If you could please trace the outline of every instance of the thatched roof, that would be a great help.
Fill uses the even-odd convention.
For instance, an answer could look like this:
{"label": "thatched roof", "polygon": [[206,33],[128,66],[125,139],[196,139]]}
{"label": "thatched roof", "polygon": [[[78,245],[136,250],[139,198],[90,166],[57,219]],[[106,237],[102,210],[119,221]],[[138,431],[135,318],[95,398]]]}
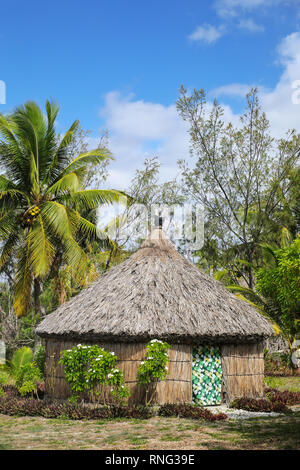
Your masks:
{"label": "thatched roof", "polygon": [[42,337],[78,338],[82,340],[143,341],[152,338],[159,338],[174,342],[191,342],[195,340],[214,342],[233,342],[257,341],[273,334],[273,330],[268,321],[246,302],[237,298],[220,283],[204,273],[177,252],[176,248],[164,236],[161,229],[155,229],[136,252],[124,262],[99,277],[99,279],[45,318],[36,329],[36,333]]}

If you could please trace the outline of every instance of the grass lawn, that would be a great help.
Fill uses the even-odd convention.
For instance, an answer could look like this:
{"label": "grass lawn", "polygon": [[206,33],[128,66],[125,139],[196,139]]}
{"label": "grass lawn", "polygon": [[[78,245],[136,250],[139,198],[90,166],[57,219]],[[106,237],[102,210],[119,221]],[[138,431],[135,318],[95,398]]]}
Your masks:
{"label": "grass lawn", "polygon": [[294,377],[293,376],[287,377],[265,377],[264,382],[265,380],[265,385],[268,387],[275,388],[281,391],[287,390],[295,392],[300,392],[300,375]]}
{"label": "grass lawn", "polygon": [[291,416],[263,418],[254,418],[246,420],[217,422],[211,423],[187,419],[154,417],[148,420],[134,420],[122,419],[94,421],[76,421],[61,419],[48,419],[37,417],[16,417],[0,415],[0,450],[68,450],[72,449],[102,450],[107,449],[111,450],[152,449],[162,450],[167,449],[179,450],[212,449],[300,449],[300,411]]}
{"label": "grass lawn", "polygon": [[[0,415],[0,450],[129,450],[133,449],[182,450],[215,450],[219,449],[242,450],[263,450],[300,449],[300,404],[292,415],[282,415],[278,417],[263,417],[239,420],[217,421],[213,423],[188,419],[156,417],[146,420],[123,419],[105,420],[84,420],[78,421],[66,419],[47,419],[39,417],[20,417]],[[295,391],[300,391],[300,376],[284,378],[270,377],[265,378],[266,385],[284,390],[288,389]]]}

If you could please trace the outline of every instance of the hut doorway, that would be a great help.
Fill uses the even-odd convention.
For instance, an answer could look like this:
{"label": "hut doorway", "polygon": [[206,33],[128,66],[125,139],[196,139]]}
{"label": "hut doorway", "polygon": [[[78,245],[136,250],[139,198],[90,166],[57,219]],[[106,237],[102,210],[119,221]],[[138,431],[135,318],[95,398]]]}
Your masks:
{"label": "hut doorway", "polygon": [[222,399],[222,370],[220,349],[216,346],[204,345],[195,345],[193,348],[192,377],[192,398],[194,403],[204,405],[204,406],[217,405],[221,403]]}

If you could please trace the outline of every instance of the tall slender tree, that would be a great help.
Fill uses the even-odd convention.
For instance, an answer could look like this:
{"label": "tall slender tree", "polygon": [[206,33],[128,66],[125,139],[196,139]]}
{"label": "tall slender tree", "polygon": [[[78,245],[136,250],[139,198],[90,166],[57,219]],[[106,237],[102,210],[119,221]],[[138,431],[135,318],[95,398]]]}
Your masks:
{"label": "tall slender tree", "polygon": [[[234,278],[236,272],[250,288],[254,288],[253,264],[258,264],[261,260],[259,243],[273,241],[276,236],[276,222],[283,219],[283,212],[292,196],[296,204],[296,197],[292,194],[297,180],[291,176],[296,170],[300,154],[300,135],[294,130],[287,131],[286,137],[276,141],[272,136],[269,122],[261,107],[257,89],[253,89],[246,95],[246,107],[238,125],[226,122],[223,108],[215,101],[211,104],[206,102],[205,90],[195,90],[190,95],[182,86],[177,103],[177,108],[180,115],[189,125],[192,157],[195,157],[194,167],[190,168],[185,162],[180,162],[186,196],[204,206],[206,217],[205,233],[210,243],[205,245],[207,255],[212,251],[212,260],[222,262],[220,267],[228,269]],[[293,225],[290,219],[294,217],[295,210],[286,210],[289,226]]]}

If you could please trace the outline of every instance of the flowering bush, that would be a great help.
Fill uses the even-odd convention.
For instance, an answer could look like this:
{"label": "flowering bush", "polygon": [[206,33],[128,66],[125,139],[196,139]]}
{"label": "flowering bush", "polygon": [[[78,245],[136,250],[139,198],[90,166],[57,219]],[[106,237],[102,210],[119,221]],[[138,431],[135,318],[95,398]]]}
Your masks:
{"label": "flowering bush", "polygon": [[[124,384],[123,373],[116,367],[117,357],[114,352],[106,351],[95,344],[91,346],[78,344],[71,349],[63,351],[60,362],[64,367],[65,376],[70,386],[72,393],[71,401],[77,401],[82,393],[90,391],[97,385],[107,385],[111,386],[111,395],[120,402],[131,394]],[[100,392],[96,392],[98,395]]]}
{"label": "flowering bush", "polygon": [[168,367],[167,365],[169,361],[168,351],[170,347],[168,343],[155,339],[153,339],[147,344],[146,349],[146,357],[144,361],[142,361],[138,369],[137,374],[138,384],[147,384],[146,393],[146,405],[149,405],[153,397],[153,393],[149,400],[148,399],[151,384],[156,381],[165,380],[168,373]]}

